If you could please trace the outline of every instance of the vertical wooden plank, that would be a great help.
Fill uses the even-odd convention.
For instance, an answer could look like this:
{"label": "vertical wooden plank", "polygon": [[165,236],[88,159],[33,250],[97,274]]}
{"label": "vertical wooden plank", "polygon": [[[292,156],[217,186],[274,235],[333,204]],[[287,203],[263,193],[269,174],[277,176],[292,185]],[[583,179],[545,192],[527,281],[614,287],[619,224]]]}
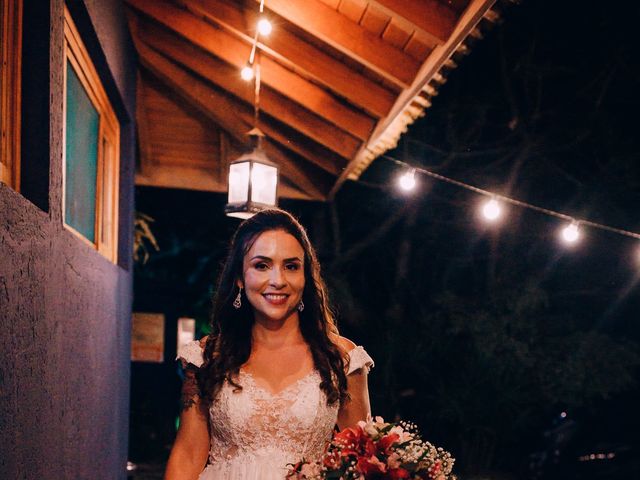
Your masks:
{"label": "vertical wooden plank", "polygon": [[22,18],[22,0],[0,0],[0,63],[2,67],[0,71],[0,180],[19,191],[20,181],[20,162],[21,94]]}

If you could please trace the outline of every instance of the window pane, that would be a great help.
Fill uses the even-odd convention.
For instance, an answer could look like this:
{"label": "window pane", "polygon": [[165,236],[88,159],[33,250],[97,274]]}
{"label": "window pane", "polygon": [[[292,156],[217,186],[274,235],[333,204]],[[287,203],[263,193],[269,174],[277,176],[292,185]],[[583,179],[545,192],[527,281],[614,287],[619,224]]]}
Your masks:
{"label": "window pane", "polygon": [[276,202],[277,178],[277,170],[275,167],[258,163],[254,163],[251,175],[252,179],[252,201],[259,203],[275,206]]}
{"label": "window pane", "polygon": [[95,230],[98,138],[99,126],[99,115],[92,103],[70,63],[67,61],[66,108],[66,145],[65,210],[65,222],[91,241],[95,243]]}
{"label": "window pane", "polygon": [[248,201],[248,197],[249,174],[250,168],[249,162],[242,162],[240,163],[235,163],[230,165],[229,180],[228,203],[240,203]]}

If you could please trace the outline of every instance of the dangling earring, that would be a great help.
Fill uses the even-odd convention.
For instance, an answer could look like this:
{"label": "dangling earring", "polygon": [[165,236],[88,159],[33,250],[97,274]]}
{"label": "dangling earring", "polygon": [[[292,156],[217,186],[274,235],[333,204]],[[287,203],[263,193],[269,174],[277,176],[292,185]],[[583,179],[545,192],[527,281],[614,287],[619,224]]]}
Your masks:
{"label": "dangling earring", "polygon": [[301,300],[298,305],[297,308],[301,313],[303,311],[305,307],[303,301]]}
{"label": "dangling earring", "polygon": [[242,287],[239,287],[239,291],[234,301],[233,302],[233,307],[236,309],[240,309],[242,305],[241,295],[242,289]]}

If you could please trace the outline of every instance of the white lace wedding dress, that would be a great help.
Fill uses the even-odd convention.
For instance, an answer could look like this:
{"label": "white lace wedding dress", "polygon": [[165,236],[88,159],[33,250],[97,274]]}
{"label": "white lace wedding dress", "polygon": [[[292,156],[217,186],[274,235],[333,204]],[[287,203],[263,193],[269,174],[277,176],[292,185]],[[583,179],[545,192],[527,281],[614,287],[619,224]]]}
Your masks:
{"label": "white lace wedding dress", "polygon": [[[287,464],[303,460],[315,460],[321,457],[327,442],[330,438],[338,416],[338,405],[328,406],[324,392],[320,388],[321,377],[316,370],[275,394],[258,385],[252,375],[241,370],[237,382],[244,388],[236,393],[233,386],[225,383],[209,410],[210,434],[211,440],[208,464],[200,476],[199,480],[283,480],[287,471]],[[367,373],[374,362],[362,347],[358,346],[349,352],[348,375],[363,367]],[[197,367],[203,363],[202,352],[199,342],[195,341],[183,346],[178,353],[178,358]]]}

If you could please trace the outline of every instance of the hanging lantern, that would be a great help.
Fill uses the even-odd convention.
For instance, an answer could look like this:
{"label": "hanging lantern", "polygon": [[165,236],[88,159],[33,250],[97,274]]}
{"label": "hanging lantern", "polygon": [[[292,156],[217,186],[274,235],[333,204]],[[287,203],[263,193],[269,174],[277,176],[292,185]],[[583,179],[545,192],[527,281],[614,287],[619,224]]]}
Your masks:
{"label": "hanging lantern", "polygon": [[253,128],[249,134],[253,148],[251,152],[244,154],[230,164],[228,182],[228,202],[225,208],[225,213],[229,216],[245,219],[249,218],[259,211],[269,207],[277,206],[278,166],[270,161],[262,148],[262,142],[264,135],[258,128]]}

